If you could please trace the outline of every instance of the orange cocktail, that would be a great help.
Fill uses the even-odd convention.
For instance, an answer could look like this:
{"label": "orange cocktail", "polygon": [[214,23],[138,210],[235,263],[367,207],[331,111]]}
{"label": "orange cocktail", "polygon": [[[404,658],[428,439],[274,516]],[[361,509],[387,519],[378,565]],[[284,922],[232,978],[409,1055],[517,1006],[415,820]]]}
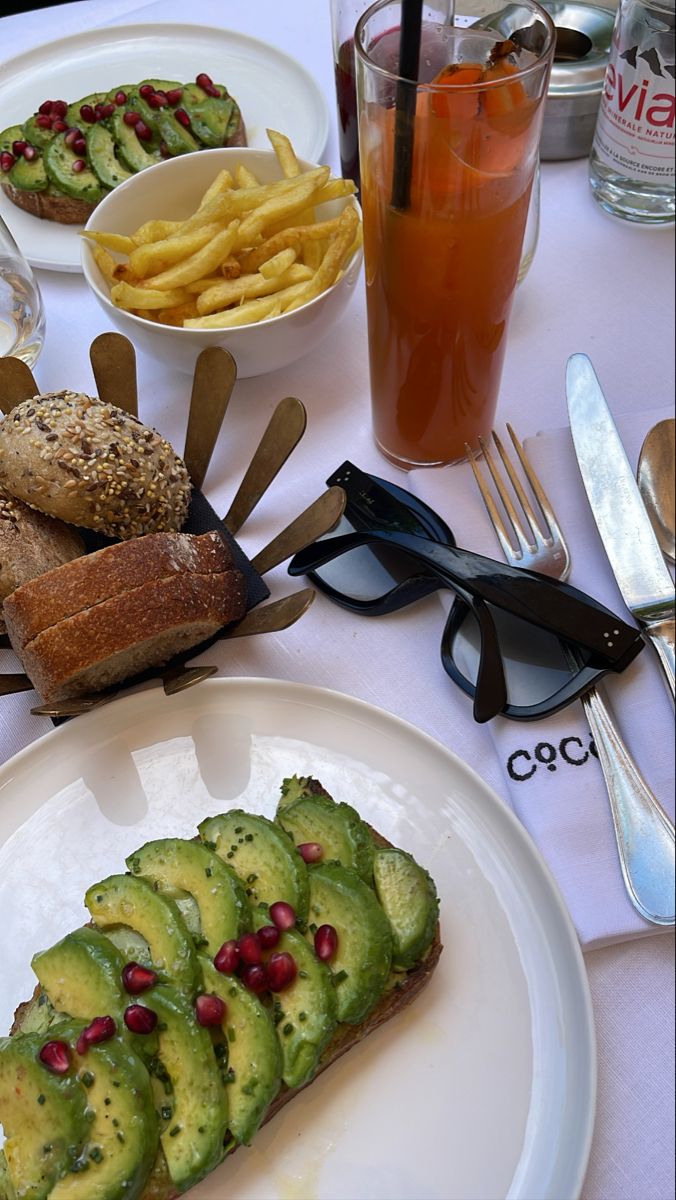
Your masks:
{"label": "orange cocktail", "polygon": [[[518,274],[534,171],[548,64],[537,72],[537,56],[483,29],[479,33],[461,29],[441,38],[424,26],[422,59],[431,79],[416,86],[409,199],[403,208],[393,203],[396,86],[381,65],[371,69],[362,55],[360,99],[360,136],[372,409],[376,443],[389,459],[403,466],[449,463],[465,457],[465,443],[476,446],[480,435],[489,433],[494,417],[506,344],[507,325]],[[393,57],[385,35],[374,42],[373,55]],[[449,53],[455,61],[439,63]],[[392,8],[386,1],[374,8]]]}

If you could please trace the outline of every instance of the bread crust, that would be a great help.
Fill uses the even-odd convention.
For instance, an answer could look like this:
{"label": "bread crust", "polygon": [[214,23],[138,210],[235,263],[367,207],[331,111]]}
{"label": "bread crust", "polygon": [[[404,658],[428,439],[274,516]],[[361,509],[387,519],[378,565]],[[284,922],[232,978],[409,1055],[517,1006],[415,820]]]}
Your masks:
{"label": "bread crust", "polygon": [[214,636],[223,626],[242,617],[246,608],[246,585],[242,572],[234,570],[203,575],[186,572],[151,581],[94,605],[47,628],[20,649],[14,646],[35,689],[48,702],[102,691],[151,667],[160,667],[176,655]]}
{"label": "bread crust", "polygon": [[[233,567],[233,556],[230,548],[216,530],[201,535],[173,532],[150,534],[106,547],[49,571],[16,588],[6,599],[3,610],[13,647],[20,656],[25,645],[47,629],[91,607],[151,581],[186,572],[203,575],[225,572]],[[49,521],[28,509],[34,520]]]}
{"label": "bread crust", "polygon": [[152,532],[180,530],[186,519],[192,489],[185,464],[161,435],[129,414],[94,397],[66,390],[38,396],[17,404],[0,424],[0,483],[11,494],[47,515],[124,540]]}
{"label": "bread crust", "polygon": [[[0,607],[6,596],[22,585],[46,572],[77,559],[85,552],[84,542],[77,532],[61,522],[37,512],[0,488]],[[5,623],[0,612],[0,633],[5,631]]]}

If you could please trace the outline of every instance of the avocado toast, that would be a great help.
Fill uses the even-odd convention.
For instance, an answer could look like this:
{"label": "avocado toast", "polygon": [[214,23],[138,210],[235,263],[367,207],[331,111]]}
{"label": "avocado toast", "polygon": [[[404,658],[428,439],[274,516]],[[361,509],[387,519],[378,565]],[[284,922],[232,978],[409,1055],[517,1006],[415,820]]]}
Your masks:
{"label": "avocado toast", "polygon": [[7,1139],[0,1157],[0,1200],[170,1200],[196,1185],[326,1067],[412,1001],[430,979],[441,952],[436,887],[424,868],[372,830],[349,804],[334,801],[315,779],[284,779],[275,820],[236,809],[203,820],[196,841],[165,837],[145,844],[126,858],[126,871],[92,885],[84,899],[92,921],[32,958],[39,985],[32,999],[18,1008],[10,1038],[0,1039],[0,1119]]}
{"label": "avocado toast", "polygon": [[215,84],[203,71],[192,84],[148,78],[138,84],[117,86],[105,92],[92,93],[70,104],[64,100],[45,100],[23,124],[12,125],[0,132],[0,185],[13,203],[33,215],[65,224],[84,223],[103,196],[137,172],[167,158],[204,149],[246,145],[246,133],[240,109],[223,85]]}

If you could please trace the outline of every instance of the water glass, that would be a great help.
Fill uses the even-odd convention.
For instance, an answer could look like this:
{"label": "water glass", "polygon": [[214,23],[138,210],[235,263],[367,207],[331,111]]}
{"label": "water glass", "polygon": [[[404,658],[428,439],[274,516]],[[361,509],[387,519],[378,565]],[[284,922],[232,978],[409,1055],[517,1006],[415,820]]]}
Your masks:
{"label": "water glass", "polygon": [[43,347],[45,322],[43,305],[38,285],[31,268],[21,252],[8,227],[0,216],[0,357],[14,356],[22,360],[31,368],[36,361]]}

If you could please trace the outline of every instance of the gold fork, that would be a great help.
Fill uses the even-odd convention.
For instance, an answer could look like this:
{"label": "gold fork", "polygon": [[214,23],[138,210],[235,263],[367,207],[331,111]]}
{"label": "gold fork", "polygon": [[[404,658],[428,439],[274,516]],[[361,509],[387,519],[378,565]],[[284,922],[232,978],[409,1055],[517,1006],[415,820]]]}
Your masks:
{"label": "gold fork", "polygon": [[[592,687],[581,699],[594,741],[608,792],[623,877],[632,903],[646,920],[659,925],[674,925],[674,825],[645,781],[619,734],[612,717],[598,689]],[[539,511],[539,517],[518,472],[499,436],[493,431],[492,439],[500,460],[495,458],[487,439],[479,439],[485,466],[507,518],[505,522],[479,462],[479,457],[466,447],[473,472],[505,558],[511,565],[531,569],[565,582],[571,570],[570,552],[549,500],[523,448],[511,426],[506,425],[523,474]]]}

